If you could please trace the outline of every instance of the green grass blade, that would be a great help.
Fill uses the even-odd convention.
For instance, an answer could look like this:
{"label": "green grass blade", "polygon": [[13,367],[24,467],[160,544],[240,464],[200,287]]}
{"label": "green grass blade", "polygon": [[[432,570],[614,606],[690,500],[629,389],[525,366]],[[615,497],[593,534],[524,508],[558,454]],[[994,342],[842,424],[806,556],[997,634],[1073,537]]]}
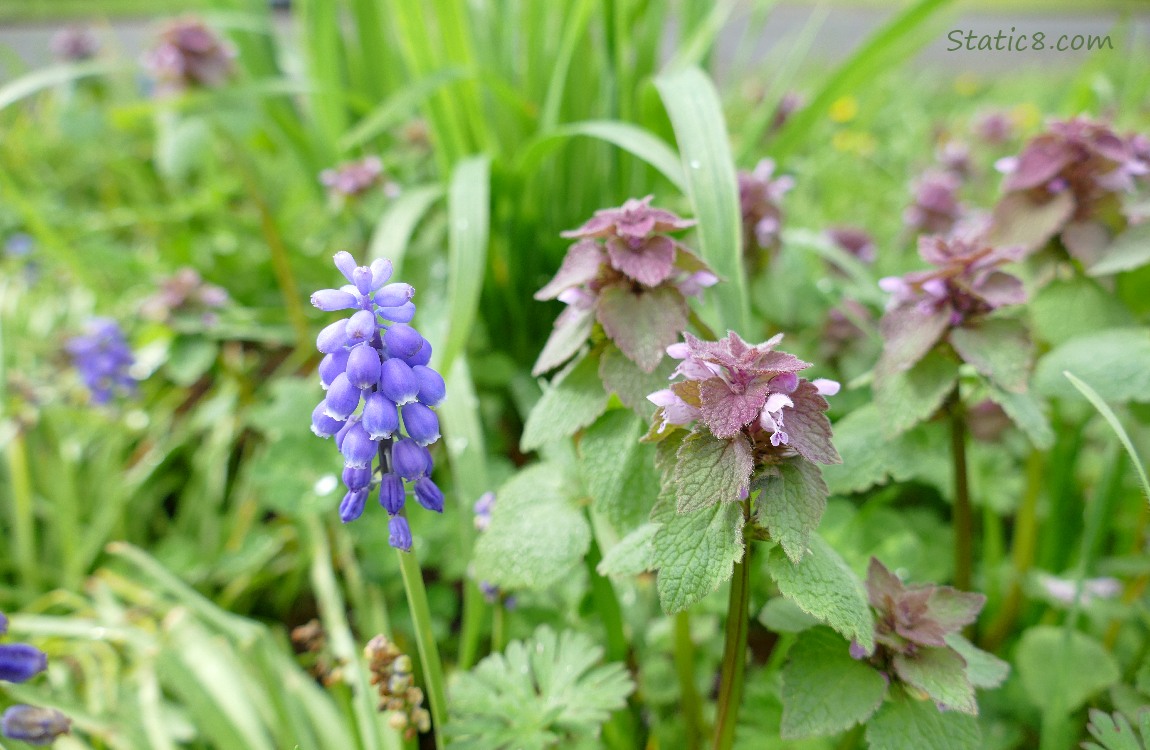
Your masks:
{"label": "green grass blade", "polygon": [[349,151],[364,145],[369,141],[401,123],[429,98],[434,95],[444,86],[466,77],[467,73],[461,69],[452,68],[438,71],[417,81],[412,82],[400,88],[354,126],[340,139],[340,150]]}
{"label": "green grass blade", "polygon": [[393,263],[393,275],[397,278],[402,275],[402,266],[411,237],[417,225],[430,208],[443,194],[443,188],[438,185],[426,185],[407,190],[390,204],[375,227],[370,241],[367,262],[379,258],[388,258]]}
{"label": "green grass blade", "polygon": [[0,87],[0,111],[25,98],[58,85],[74,81],[86,77],[112,72],[117,67],[105,62],[88,62],[68,65],[56,65],[31,72]]}
{"label": "green grass blade", "polygon": [[664,72],[672,72],[703,64],[718,35],[734,10],[737,3],[733,0],[720,0],[713,5],[683,44],[679,46],[674,55],[664,68]]}
{"label": "green grass blade", "polygon": [[1150,501],[1150,479],[1132,441],[1116,415],[1110,407],[1092,387],[1068,371],[1062,373],[1074,386],[1095,408],[1102,415],[1116,435],[1129,456],[1138,473],[1143,490]]}
{"label": "green grass blade", "polygon": [[439,371],[450,371],[452,361],[463,350],[475,320],[486,266],[490,216],[490,161],[486,156],[470,158],[459,163],[453,173],[448,191],[449,255],[447,291],[449,308],[448,332],[438,360]]}
{"label": "green grass blade", "polygon": [[579,41],[585,33],[594,8],[598,4],[597,0],[580,0],[573,4],[567,16],[559,51],[549,81],[540,119],[541,129],[545,132],[550,131],[558,125],[560,108],[563,101],[570,65]]}
{"label": "green grass blade", "polygon": [[736,174],[719,97],[711,81],[699,68],[689,68],[682,71],[659,76],[655,83],[672,123],[679,147],[689,195],[698,225],[697,230],[702,257],[726,283],[716,294],[723,324],[726,328],[749,333],[749,311],[742,257],[742,230]]}
{"label": "green grass blade", "polygon": [[891,63],[891,58],[894,54],[907,52],[910,44],[926,44],[928,36],[913,37],[939,10],[948,4],[951,0],[921,0],[897,16],[860,46],[858,50],[839,66],[809,103],[791,117],[771,145],[770,151],[776,160],[783,160],[794,150],[836,99],[874,77]]}
{"label": "green grass blade", "polygon": [[537,169],[544,158],[569,139],[576,136],[586,136],[601,140],[621,148],[642,160],[658,171],[682,192],[687,193],[687,183],[683,168],[675,151],[664,141],[645,129],[626,123],[603,120],[592,120],[561,126],[542,135],[524,149],[517,171],[528,175]]}

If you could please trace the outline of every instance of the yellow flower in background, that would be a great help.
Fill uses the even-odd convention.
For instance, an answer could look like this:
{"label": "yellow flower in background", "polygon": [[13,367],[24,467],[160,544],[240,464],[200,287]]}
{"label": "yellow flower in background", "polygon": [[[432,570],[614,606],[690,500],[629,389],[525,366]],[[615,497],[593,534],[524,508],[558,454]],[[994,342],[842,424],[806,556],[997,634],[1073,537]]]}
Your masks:
{"label": "yellow flower in background", "polygon": [[845,123],[851,121],[857,116],[859,108],[856,98],[848,95],[837,99],[833,102],[830,108],[829,113],[831,120],[837,123]]}
{"label": "yellow flower in background", "polygon": [[838,151],[865,157],[873,154],[877,147],[877,141],[871,133],[863,131],[846,129],[835,133],[832,138],[832,146]]}
{"label": "yellow flower in background", "polygon": [[1030,102],[1026,102],[1018,105],[1011,109],[1010,114],[1010,118],[1017,128],[1024,130],[1031,130],[1037,127],[1042,121],[1042,113],[1036,105]]}
{"label": "yellow flower in background", "polygon": [[970,72],[966,72],[956,77],[954,83],[954,89],[957,94],[964,97],[969,97],[978,93],[981,87],[980,81],[976,75]]}

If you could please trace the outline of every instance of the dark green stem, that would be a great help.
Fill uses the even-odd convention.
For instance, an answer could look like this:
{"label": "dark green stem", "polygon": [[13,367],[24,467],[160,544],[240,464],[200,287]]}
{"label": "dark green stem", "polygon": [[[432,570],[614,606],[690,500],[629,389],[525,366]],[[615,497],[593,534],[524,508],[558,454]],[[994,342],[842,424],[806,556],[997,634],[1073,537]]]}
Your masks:
{"label": "dark green stem", "polygon": [[[739,707],[742,696],[746,657],[746,649],[749,620],[749,591],[751,546],[747,545],[742,559],[735,564],[731,584],[726,624],[724,652],[722,662],[717,708],[713,750],[729,750],[733,745]],[[749,512],[749,501],[743,501],[743,514],[746,519]]]}
{"label": "dark green stem", "polygon": [[446,699],[444,675],[431,624],[431,616],[421,569],[414,553],[396,550],[411,614],[430,705],[436,748],[442,750],[446,747],[444,731],[446,720]]}
{"label": "dark green stem", "polygon": [[965,415],[956,387],[949,400],[948,409],[951,425],[951,437],[954,478],[954,498],[953,525],[955,537],[955,561],[954,584],[959,590],[970,591],[972,582],[973,552],[973,514],[969,491],[966,454],[966,434]]}
{"label": "dark green stem", "polygon": [[680,708],[682,712],[685,728],[684,747],[688,750],[696,750],[701,747],[703,732],[703,723],[701,701],[695,682],[695,649],[690,630],[690,617],[687,610],[674,615],[674,661],[680,689]]}

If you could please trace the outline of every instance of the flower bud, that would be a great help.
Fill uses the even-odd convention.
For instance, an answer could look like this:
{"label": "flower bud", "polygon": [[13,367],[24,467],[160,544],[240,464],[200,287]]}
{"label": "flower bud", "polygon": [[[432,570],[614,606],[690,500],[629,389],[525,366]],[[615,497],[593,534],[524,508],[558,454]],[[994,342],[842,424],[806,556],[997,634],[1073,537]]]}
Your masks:
{"label": "flower bud", "polygon": [[343,482],[348,489],[354,491],[368,488],[371,482],[372,476],[372,470],[369,468],[345,468],[342,473],[342,478]]}
{"label": "flower bud", "polygon": [[777,393],[790,394],[797,388],[799,380],[798,376],[792,372],[784,372],[771,379],[768,383],[768,387],[772,393]]}
{"label": "flower bud", "polygon": [[314,307],[326,312],[331,312],[355,308],[358,303],[355,296],[345,291],[330,289],[325,289],[315,292],[311,297],[311,302]]}
{"label": "flower bud", "polygon": [[371,287],[373,291],[380,289],[391,277],[393,270],[393,266],[390,260],[384,258],[380,258],[373,261],[370,266],[372,274],[372,282]]}
{"label": "flower bud", "polygon": [[326,400],[319,403],[313,411],[311,429],[313,433],[322,438],[329,438],[336,434],[344,425],[344,423],[329,416],[325,413],[326,405]]}
{"label": "flower bud", "polygon": [[381,368],[381,363],[378,351],[369,344],[365,343],[354,347],[350,350],[346,370],[348,379],[353,385],[362,390],[375,386],[379,380]]}
{"label": "flower bud", "polygon": [[423,404],[417,401],[402,406],[402,413],[404,426],[409,436],[421,445],[426,446],[438,440],[440,436],[438,417],[432,410]]}
{"label": "flower bud", "polygon": [[366,341],[370,342],[376,333],[377,327],[377,322],[374,312],[367,310],[358,310],[347,322],[346,334],[351,343],[356,343]]}
{"label": "flower bud", "polygon": [[419,388],[418,382],[415,375],[409,366],[399,359],[390,358],[382,363],[381,374],[379,384],[381,392],[397,405],[401,406],[416,400]]}
{"label": "flower bud", "polygon": [[410,301],[399,306],[383,307],[379,308],[379,313],[384,319],[398,323],[409,323],[414,317],[416,310],[416,306]]}
{"label": "flower bud", "polygon": [[372,273],[369,267],[364,266],[360,266],[353,270],[352,279],[353,283],[361,295],[365,296],[371,293]]}
{"label": "flower bud", "polygon": [[359,407],[362,392],[350,382],[346,373],[342,373],[334,379],[329,387],[325,401],[325,414],[329,417],[338,421],[344,421]]}
{"label": "flower bud", "polygon": [[398,474],[388,472],[381,476],[379,492],[379,501],[381,505],[389,514],[394,515],[400,512],[405,504],[406,494],[403,481]]}
{"label": "flower bud", "polygon": [[329,388],[332,381],[340,374],[346,371],[349,357],[349,351],[342,346],[334,352],[326,355],[318,366],[322,386],[325,390]]}
{"label": "flower bud", "polygon": [[351,417],[345,422],[343,426],[335,435],[335,443],[338,451],[342,451],[344,439],[351,428],[353,426],[359,421],[359,417]]}
{"label": "flower bud", "polygon": [[357,519],[362,515],[368,493],[368,489],[361,489],[348,492],[344,497],[340,505],[339,510],[340,518],[343,523],[348,523]]}
{"label": "flower bud", "polygon": [[11,739],[22,741],[34,745],[49,745],[59,736],[70,732],[70,719],[62,713],[54,709],[23,705],[14,705],[6,709],[0,720],[0,734]]}
{"label": "flower bud", "polygon": [[321,353],[328,354],[335,352],[344,346],[347,341],[347,320],[340,320],[323,328],[317,338],[317,348]]}
{"label": "flower bud", "polygon": [[366,431],[360,423],[356,422],[348,431],[343,440],[341,451],[345,459],[345,468],[369,468],[376,453],[378,446],[377,442],[371,439]]}
{"label": "flower bud", "polygon": [[389,518],[389,544],[394,548],[404,551],[410,551],[412,544],[412,539],[410,529],[406,518],[396,515]]}
{"label": "flower bud", "polygon": [[20,643],[13,643],[0,645],[0,681],[19,683],[27,681],[47,668],[47,657],[42,651],[28,644]]}
{"label": "flower bud", "polygon": [[367,396],[362,414],[362,423],[369,436],[375,440],[379,440],[391,437],[399,429],[399,414],[395,403],[379,392],[374,392]]}
{"label": "flower bud", "polygon": [[333,261],[337,268],[350,283],[354,283],[353,275],[357,266],[355,259],[349,252],[344,251],[340,251],[333,256]]}
{"label": "flower bud", "polygon": [[438,372],[425,366],[417,365],[412,368],[418,384],[418,390],[417,397],[419,402],[429,407],[437,406],[446,397],[446,387],[443,379]]}
{"label": "flower bud", "polygon": [[399,307],[410,301],[414,295],[414,289],[409,284],[403,283],[395,283],[386,285],[374,294],[373,301],[380,307]]}
{"label": "flower bud", "polygon": [[429,510],[436,512],[442,513],[444,506],[444,496],[442,492],[434,482],[429,478],[424,476],[417,479],[414,484],[414,492],[416,499],[420,505]]}
{"label": "flower bud", "polygon": [[417,330],[406,324],[398,323],[388,326],[383,335],[385,345],[386,344],[389,356],[404,359],[411,357],[418,353],[423,345],[424,340]]}
{"label": "flower bud", "polygon": [[430,343],[425,340],[423,346],[417,353],[410,357],[403,358],[408,365],[413,367],[418,366],[426,366],[430,361],[432,354],[432,347]]}
{"label": "flower bud", "polygon": [[427,451],[410,438],[400,440],[392,446],[392,468],[400,476],[409,481],[413,481],[428,471]]}

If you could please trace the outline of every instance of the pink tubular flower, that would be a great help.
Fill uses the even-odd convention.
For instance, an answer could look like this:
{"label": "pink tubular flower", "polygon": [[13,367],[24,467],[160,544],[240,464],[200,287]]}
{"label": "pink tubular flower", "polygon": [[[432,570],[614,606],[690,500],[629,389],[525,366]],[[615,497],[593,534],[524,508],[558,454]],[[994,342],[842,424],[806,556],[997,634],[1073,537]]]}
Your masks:
{"label": "pink tubular flower", "polygon": [[922,174],[914,183],[914,203],[904,211],[904,223],[914,231],[930,233],[945,233],[951,231],[963,213],[956,194],[962,182],[956,175],[948,171],[930,170]]}
{"label": "pink tubular flower", "polygon": [[235,50],[198,19],[184,18],[172,22],[160,33],[157,45],[145,54],[143,61],[145,66],[158,82],[157,92],[169,94],[196,88],[210,88],[222,86],[234,73]]}

